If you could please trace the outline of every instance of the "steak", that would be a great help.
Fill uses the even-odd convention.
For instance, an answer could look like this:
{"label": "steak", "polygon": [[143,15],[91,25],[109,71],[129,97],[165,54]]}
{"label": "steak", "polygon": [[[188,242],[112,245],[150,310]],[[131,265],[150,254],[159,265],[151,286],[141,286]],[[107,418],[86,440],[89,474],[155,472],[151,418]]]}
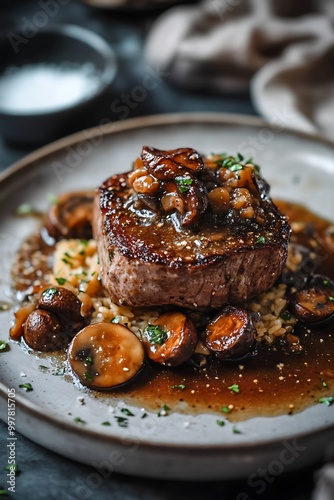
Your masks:
{"label": "steak", "polygon": [[115,175],[106,180],[96,192],[94,205],[93,232],[97,245],[101,267],[102,284],[114,302],[132,307],[174,305],[192,309],[218,308],[228,303],[233,304],[241,303],[269,289],[279,276],[286,261],[290,230],[287,220],[278,210],[269,195],[269,186],[260,176],[257,167],[249,161],[244,161],[242,156],[212,155],[204,159],[193,149],[185,148],[169,151],[162,151],[144,146],[140,157],[136,160],[131,172]]}

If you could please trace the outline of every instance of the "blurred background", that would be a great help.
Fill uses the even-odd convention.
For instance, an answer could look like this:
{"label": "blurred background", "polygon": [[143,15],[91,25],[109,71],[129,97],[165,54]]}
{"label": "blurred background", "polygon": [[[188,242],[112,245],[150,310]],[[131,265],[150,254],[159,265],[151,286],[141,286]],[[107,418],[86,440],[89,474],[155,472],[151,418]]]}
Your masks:
{"label": "blurred background", "polygon": [[[107,8],[94,8],[84,2],[69,0],[32,1],[28,0],[1,0],[0,7],[0,76],[0,144],[0,168],[5,168],[38,146],[74,131],[109,121],[116,121],[137,116],[170,112],[219,111],[255,114],[247,91],[240,95],[223,95],[215,91],[203,89],[190,90],[176,86],[164,75],[169,72],[146,57],[145,44],[154,23],[172,3],[166,0],[104,1],[90,1],[91,4],[105,4]],[[58,48],[66,63],[73,44],[67,39],[65,48],[57,39],[47,46],[43,38],[40,42],[41,33],[55,26],[75,25],[86,29],[99,36],[107,43],[114,54],[115,73],[101,99],[74,122],[67,117],[55,134],[51,133],[49,137],[41,137],[41,129],[49,128],[60,117],[48,116],[39,123],[36,131],[36,124],[31,122],[31,115],[43,113],[43,103],[51,105],[55,98],[54,89],[59,83],[60,74],[53,74],[55,81],[48,75],[44,75],[48,80],[43,91],[43,74],[29,82],[27,71],[16,72],[16,77],[21,77],[22,83],[16,86],[10,81],[10,73],[19,66],[31,67],[30,57],[20,55],[35,44],[36,48],[31,50],[34,63],[45,69],[51,53],[53,61]],[[81,67],[87,48],[83,46],[77,48],[71,56]],[[13,109],[8,109],[8,88]],[[87,76],[85,70],[81,68],[81,76]],[[27,108],[20,114],[19,106]],[[67,84],[71,87],[71,78],[67,78]],[[37,82],[40,88],[33,91]],[[37,109],[33,109],[32,98]],[[68,126],[67,121],[73,122]]]}

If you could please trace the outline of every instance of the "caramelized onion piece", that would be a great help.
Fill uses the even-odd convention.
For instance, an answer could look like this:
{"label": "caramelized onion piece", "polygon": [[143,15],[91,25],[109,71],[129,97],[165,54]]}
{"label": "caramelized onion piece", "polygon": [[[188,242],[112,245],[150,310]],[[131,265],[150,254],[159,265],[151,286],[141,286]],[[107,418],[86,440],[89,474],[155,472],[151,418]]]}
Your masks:
{"label": "caramelized onion piece", "polygon": [[219,359],[239,358],[247,354],[250,350],[255,340],[256,332],[250,313],[244,309],[233,306],[227,306],[207,325],[205,337],[206,345],[215,356]]}
{"label": "caramelized onion piece", "polygon": [[142,344],[135,334],[125,327],[119,324],[107,323],[97,323],[86,327],[79,332],[73,339],[68,352],[68,358],[72,369],[83,385],[87,386],[94,389],[111,389],[128,382],[134,378],[143,366],[144,360],[144,350]]}
{"label": "caramelized onion piece", "polygon": [[169,366],[177,366],[182,364],[188,360],[194,352],[197,342],[197,334],[193,323],[183,314],[179,312],[167,313],[163,314],[156,320],[146,328],[143,334],[143,342],[146,348],[148,357],[154,362]]}
{"label": "caramelized onion piece", "polygon": [[318,323],[330,319],[334,314],[334,282],[327,277],[319,275],[315,275],[309,280],[304,289],[294,292],[290,298],[290,310],[296,317],[296,318],[305,323]]}
{"label": "caramelized onion piece", "polygon": [[204,167],[203,160],[197,151],[191,148],[181,148],[173,150],[160,150],[147,146],[143,146],[141,156],[143,163],[148,170],[150,174],[160,180],[167,181],[175,179],[175,177],[185,175],[191,173],[195,175],[201,171]]}
{"label": "caramelized onion piece", "polygon": [[64,238],[78,238],[89,239],[93,236],[91,227],[92,219],[93,207],[94,191],[83,191],[81,192],[73,192],[61,195],[58,198],[57,203],[52,205],[46,218],[44,224],[47,229],[50,236],[57,240]]}

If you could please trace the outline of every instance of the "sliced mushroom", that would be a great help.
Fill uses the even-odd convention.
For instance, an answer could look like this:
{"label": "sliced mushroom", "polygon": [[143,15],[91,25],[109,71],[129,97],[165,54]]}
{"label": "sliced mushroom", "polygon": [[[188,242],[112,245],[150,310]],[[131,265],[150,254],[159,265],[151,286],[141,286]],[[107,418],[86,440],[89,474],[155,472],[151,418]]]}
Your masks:
{"label": "sliced mushroom", "polygon": [[77,331],[83,327],[87,322],[88,318],[84,318],[81,314],[82,305],[78,298],[69,290],[63,287],[50,287],[43,291],[38,302],[38,307],[57,315],[68,330]]}
{"label": "sliced mushroom", "polygon": [[173,313],[167,313],[163,314],[156,320],[146,328],[143,334],[143,342],[146,348],[148,357],[154,362],[169,366],[177,366],[182,364],[188,360],[194,352],[197,342],[197,334],[193,323],[183,314],[178,311]]}
{"label": "sliced mushroom", "polygon": [[220,359],[240,358],[248,353],[254,343],[256,332],[251,315],[247,310],[233,306],[226,306],[208,325],[206,329],[205,338],[206,345],[215,356]]}
{"label": "sliced mushroom", "polygon": [[141,156],[144,165],[148,170],[150,174],[160,180],[167,181],[173,180],[178,176],[182,176],[188,174],[198,174],[204,167],[203,160],[197,151],[191,148],[181,148],[173,150],[160,150],[147,146],[143,146]]}
{"label": "sliced mushroom", "polygon": [[36,309],[29,315],[25,323],[24,330],[24,337],[25,341],[32,349],[45,352],[48,351],[60,350],[66,348],[72,337],[65,333],[63,328],[57,316],[47,311],[40,309]]}
{"label": "sliced mushroom", "polygon": [[63,238],[77,238],[90,239],[92,236],[92,219],[93,207],[94,191],[83,191],[81,192],[72,192],[59,196],[56,203],[52,205],[46,218],[44,224],[47,229],[50,236],[57,240]]}
{"label": "sliced mushroom", "polygon": [[290,310],[301,322],[308,323],[318,323],[330,319],[334,314],[334,282],[325,276],[318,275],[314,275],[307,283],[304,289],[297,291],[290,296]]}
{"label": "sliced mushroom", "polygon": [[183,195],[185,198],[186,207],[186,211],[184,215],[181,220],[181,224],[184,226],[188,226],[193,225],[199,220],[202,214],[206,211],[208,204],[208,198],[205,186],[199,181],[195,178],[192,178],[188,189]]}
{"label": "sliced mushroom", "polygon": [[97,323],[86,327],[76,334],[69,348],[68,355],[70,365],[74,373],[84,385],[94,389],[111,389],[128,382],[133,379],[142,368],[144,361],[144,350],[142,344],[132,331],[122,325],[114,323]]}

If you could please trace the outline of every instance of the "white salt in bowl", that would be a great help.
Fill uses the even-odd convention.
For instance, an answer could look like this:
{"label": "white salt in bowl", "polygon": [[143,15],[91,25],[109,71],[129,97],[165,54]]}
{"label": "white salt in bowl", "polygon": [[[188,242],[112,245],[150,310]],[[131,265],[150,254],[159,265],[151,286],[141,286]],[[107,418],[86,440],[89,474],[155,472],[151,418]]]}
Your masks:
{"label": "white salt in bowl", "polygon": [[107,95],[117,70],[116,58],[112,49],[104,40],[94,33],[78,26],[68,25],[55,25],[45,29],[41,29],[24,34],[7,33],[5,38],[0,39],[0,132],[7,141],[25,145],[41,145],[80,129],[92,125],[92,119],[99,109],[105,105]]}

